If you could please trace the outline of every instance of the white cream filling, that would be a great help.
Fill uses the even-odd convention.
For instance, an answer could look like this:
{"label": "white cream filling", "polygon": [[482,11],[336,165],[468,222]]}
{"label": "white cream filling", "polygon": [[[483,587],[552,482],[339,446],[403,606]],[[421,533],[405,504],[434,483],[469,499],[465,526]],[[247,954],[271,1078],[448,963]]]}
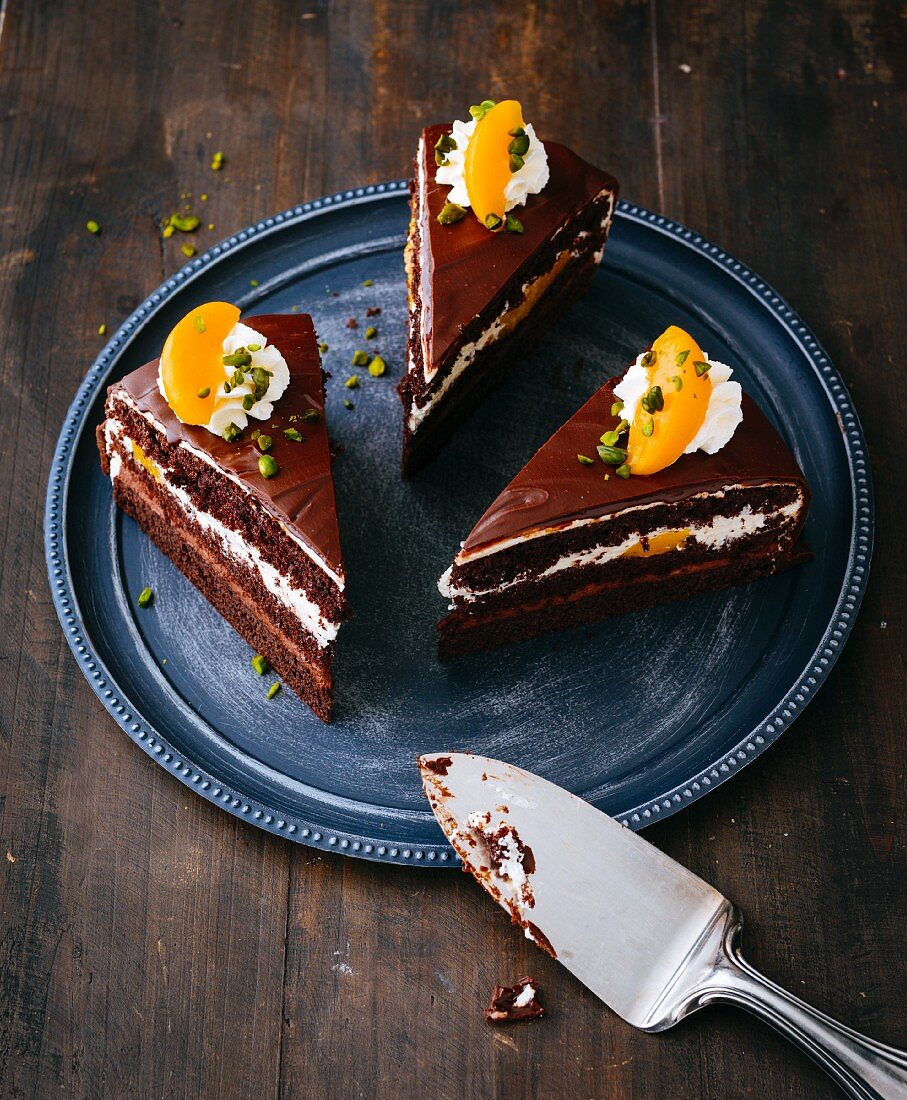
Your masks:
{"label": "white cream filling", "polygon": [[[637,533],[616,544],[594,547],[566,555],[537,575],[525,573],[488,589],[480,590],[451,586],[452,566],[443,574],[438,583],[439,592],[449,600],[463,600],[467,602],[502,591],[528,580],[542,580],[569,568],[604,564],[617,559],[641,545],[643,537],[650,540],[677,530],[677,527],[661,527],[641,534]],[[802,504],[802,498],[768,513],[754,512],[748,504],[737,516],[717,516],[708,524],[683,528],[701,545],[713,549],[721,548],[756,532],[767,524],[781,518],[791,518],[798,513]],[[662,551],[668,555],[672,550]]]}
{"label": "white cream filling", "polygon": [[[706,361],[711,363],[709,374],[712,386],[708,408],[703,422],[695,436],[686,447],[684,453],[690,454],[700,450],[713,455],[728,443],[742,420],[742,389],[739,383],[731,381],[732,369],[725,364],[709,360],[703,351]],[[635,418],[640,402],[650,387],[648,370],[642,363],[643,351],[630,366],[621,380],[614,388],[614,396],[623,403],[622,417],[632,424]]]}
{"label": "white cream filling", "polygon": [[536,994],[536,990],[531,984],[527,984],[521,993],[515,999],[513,1003],[515,1008],[520,1008],[528,1006],[532,1001]]}
{"label": "white cream filling", "polygon": [[[156,479],[179,504],[186,516],[218,540],[224,553],[257,571],[267,589],[289,610],[297,617],[305,629],[313,635],[322,649],[336,638],[340,625],[324,618],[320,607],[311,601],[303,589],[293,586],[289,579],[263,558],[257,548],[248,544],[242,536],[205,511],[196,508],[187,492],[170,481],[158,466]],[[105,426],[105,438],[110,459],[110,481],[116,480],[122,469],[121,453],[112,449],[113,442],[118,438],[131,454],[134,443],[126,433],[122,424],[108,420]]]}
{"label": "white cream filling", "polygon": [[[313,562],[330,577],[342,592],[345,587],[345,579],[334,571],[292,528],[281,522],[280,525],[285,534],[294,541]],[[244,493],[249,494],[249,490],[239,478],[218,464],[208,454],[181,439],[177,445],[210,466],[233,483]],[[166,436],[166,428],[157,421],[151,413],[140,409],[129,394],[117,393],[117,399],[137,414],[141,416],[161,435]]]}
{"label": "white cream filling", "polygon": [[[616,516],[647,511],[661,505],[657,502],[647,504],[635,505],[600,516],[579,519],[532,530],[467,551],[461,549],[455,559],[456,565],[498,552],[514,545],[557,532],[609,521]],[[722,500],[727,493],[746,488],[738,483],[713,493],[705,492],[695,494],[688,499],[692,502],[706,499],[713,500]],[[798,492],[797,500],[781,510],[793,509],[792,514],[796,514],[803,505],[803,494]],[[781,483],[766,483],[765,487],[769,488]]]}
{"label": "white cream filling", "polygon": [[[510,316],[521,308],[522,301],[536,282],[550,275],[550,270],[526,282],[521,288],[521,299],[516,305],[504,308],[485,330],[477,340],[462,347],[452,367],[436,390],[429,394],[424,405],[418,406],[413,402],[408,419],[409,431],[416,431],[431,410],[470,365],[478,353],[501,337],[506,330]],[[426,382],[430,382],[438,370],[431,363],[427,340],[425,307],[423,307],[422,332],[423,374]],[[607,209],[602,219],[602,231],[607,233],[613,214],[613,196],[611,196]],[[571,259],[579,258],[583,251],[579,249],[560,251],[552,264],[552,270],[569,251]],[[594,262],[600,265],[603,255],[603,248],[594,253]],[[578,241],[589,235],[583,233],[577,236]],[[412,370],[412,363],[408,363],[407,369]]]}
{"label": "white cream filling", "polygon": [[[224,379],[213,395],[213,405],[209,421],[202,426],[219,437],[231,423],[241,430],[247,426],[249,416],[263,421],[272,418],[274,404],[284,393],[290,381],[289,369],[284,357],[274,345],[269,345],[263,335],[241,322],[237,322],[222,342],[223,355],[232,355],[241,347],[257,346],[257,350],[250,351],[251,363],[247,371],[256,367],[264,369],[270,376],[267,389],[262,397],[246,411],[243,406],[243,398],[254,393],[254,387],[250,380],[226,390],[224,385],[229,385],[236,368],[223,365]],[[169,403],[164,387],[162,366],[158,369],[158,387],[162,397]]]}

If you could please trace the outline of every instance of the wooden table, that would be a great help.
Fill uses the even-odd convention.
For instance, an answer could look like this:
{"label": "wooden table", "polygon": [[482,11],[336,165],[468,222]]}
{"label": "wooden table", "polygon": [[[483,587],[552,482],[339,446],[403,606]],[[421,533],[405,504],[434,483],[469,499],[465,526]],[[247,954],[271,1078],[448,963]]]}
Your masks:
{"label": "wooden table", "polygon": [[[822,693],[780,743],[729,784],[645,834],[743,906],[752,961],[821,1008],[888,1042],[907,1045],[903,1008],[904,852],[904,344],[905,23],[894,0],[709,2],[485,3],[468,13],[452,3],[195,0],[0,1],[0,418],[0,725],[3,755],[0,1088],[4,1096],[411,1097],[823,1097],[835,1094],[823,1075],[771,1032],[732,1010],[703,1013],[662,1037],[635,1033],[508,925],[466,876],[373,865],[298,848],[240,823],[193,795],[133,746],[104,712],[73,661],[56,619],[45,575],[41,526],[46,471],[65,408],[105,337],[159,282],[183,263],[180,234],[162,241],[160,224],[187,192],[209,194],[199,248],[301,199],[405,174],[422,124],[457,116],[482,96],[517,95],[536,125],[617,174],[624,196],[682,221],[749,263],[800,310],[845,374],[869,436],[878,502],[877,546],[868,593],[851,641]],[[491,985],[526,972],[536,974],[551,1014],[545,1021],[495,1031],[480,1016]],[[220,174],[209,167],[216,149],[228,156]]]}

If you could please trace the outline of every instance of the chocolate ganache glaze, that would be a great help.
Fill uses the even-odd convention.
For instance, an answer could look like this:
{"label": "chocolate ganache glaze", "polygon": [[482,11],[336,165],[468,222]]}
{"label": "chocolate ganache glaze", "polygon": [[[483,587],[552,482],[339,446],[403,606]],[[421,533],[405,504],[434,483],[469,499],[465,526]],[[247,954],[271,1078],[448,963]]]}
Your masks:
{"label": "chocolate ganache glaze", "polygon": [[[124,378],[117,387],[128,393],[141,412],[150,414],[165,430],[170,445],[184,442],[206,455],[225,471],[241,480],[262,504],[285,525],[339,578],[344,575],[331,469],[331,459],[324,410],[324,392],[321,365],[313,322],[308,315],[275,315],[245,317],[242,321],[261,334],[285,356],[291,378],[287,389],[274,406],[274,414],[269,421],[251,420],[237,441],[230,443],[203,427],[184,424],[176,417],[159,391],[157,358]],[[257,467],[260,454],[250,433],[256,427],[274,441],[269,452],[278,464],[278,475],[265,480]],[[287,440],[283,433],[286,428],[295,428],[304,438],[304,443]],[[319,417],[314,423],[303,420],[305,412],[315,408]]]}
{"label": "chocolate ganache glaze", "polygon": [[[612,192],[616,202],[618,183],[611,175],[591,165],[565,147],[553,142],[544,142],[551,176],[543,190],[512,211],[524,227],[523,233],[491,232],[470,212],[455,225],[441,225],[436,218],[448,201],[449,187],[437,184],[434,147],[440,136],[451,132],[449,123],[427,127],[423,133],[420,173],[423,186],[419,225],[422,296],[422,336],[429,353],[429,363],[437,366],[452,349],[467,323],[473,320],[562,226],[569,223],[603,191]],[[444,303],[443,310],[433,311],[432,302]]]}
{"label": "chocolate ganache glaze", "polygon": [[[609,380],[543,445],[484,513],[466,540],[461,553],[466,555],[495,543],[550,527],[562,526],[572,521],[609,515],[633,506],[676,502],[699,493],[715,492],[733,485],[793,484],[801,487],[806,505],[809,500],[809,486],[791,452],[754,401],[744,394],[742,401],[743,420],[727,445],[712,456],[700,451],[682,456],[671,465],[651,476],[621,478],[595,456],[601,434],[615,427],[615,418],[611,414],[614,386],[619,379]],[[578,453],[594,458],[592,466],[579,463]]]}

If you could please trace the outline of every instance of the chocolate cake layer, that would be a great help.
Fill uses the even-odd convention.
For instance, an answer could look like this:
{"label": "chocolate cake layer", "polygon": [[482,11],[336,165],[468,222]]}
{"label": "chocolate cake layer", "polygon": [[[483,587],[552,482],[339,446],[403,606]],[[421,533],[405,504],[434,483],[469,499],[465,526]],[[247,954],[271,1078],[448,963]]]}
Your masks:
{"label": "chocolate cake layer", "polygon": [[444,660],[526,640],[530,638],[570,628],[746,582],[764,575],[781,572],[808,559],[812,555],[801,543],[785,557],[766,557],[757,550],[676,569],[669,573],[651,572],[638,575],[631,580],[615,578],[603,583],[590,583],[565,594],[514,607],[494,610],[486,614],[457,610],[439,623],[439,659]]}
{"label": "chocolate cake layer", "polygon": [[[516,606],[552,595],[568,595],[573,588],[590,583],[631,582],[639,575],[671,575],[679,568],[689,569],[726,558],[741,550],[748,552],[757,551],[769,559],[787,559],[797,542],[805,515],[802,499],[789,486],[763,489],[736,489],[719,499],[704,495],[688,502],[621,514],[601,524],[557,532],[546,538],[518,544],[501,552],[455,564],[450,573],[450,597],[456,606],[469,610],[478,606],[483,611]],[[659,552],[658,539],[677,540],[676,544]]]}
{"label": "chocolate cake layer", "polygon": [[224,554],[217,540],[180,512],[173,500],[142,467],[124,466],[113,482],[115,503],[138,522],[142,529],[255,651],[266,658],[276,674],[325,722],[330,722],[333,698],[332,662],[334,653],[333,643],[322,649],[265,586],[258,571]]}
{"label": "chocolate cake layer", "polygon": [[[545,143],[551,173],[547,186],[518,210],[524,233],[491,233],[470,215],[454,225],[442,226],[436,217],[447,201],[448,188],[435,183],[434,144],[450,126],[433,126],[423,132],[416,164],[416,179],[412,185],[412,217],[406,255],[411,310],[406,373],[398,388],[404,408],[404,474],[409,474],[430,458],[510,365],[544,329],[540,321],[565,308],[586,287],[602,254],[616,200],[617,182],[557,143]],[[482,373],[482,383],[467,382],[473,370]],[[437,432],[437,441],[426,441]]]}
{"label": "chocolate cake layer", "polygon": [[536,345],[545,334],[552,320],[560,316],[584,294],[599,265],[590,253],[563,275],[526,319],[483,352],[431,412],[430,430],[404,431],[402,463],[404,474],[409,477],[427,464],[450,439],[457,428],[463,423],[491,392],[503,383],[512,370]]}

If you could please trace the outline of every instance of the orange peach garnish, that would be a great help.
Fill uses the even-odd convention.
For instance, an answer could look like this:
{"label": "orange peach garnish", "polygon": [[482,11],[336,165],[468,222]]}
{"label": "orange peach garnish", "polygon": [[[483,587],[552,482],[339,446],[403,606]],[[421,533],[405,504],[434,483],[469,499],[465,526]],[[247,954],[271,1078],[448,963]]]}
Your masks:
{"label": "orange peach garnish", "polygon": [[[649,378],[650,412],[640,404],[629,430],[627,462],[634,476],[651,475],[669,466],[679,458],[695,437],[705,418],[711,396],[712,384],[707,371],[701,372],[705,357],[698,345],[688,333],[676,326],[670,326],[653,344],[649,354],[651,362],[645,364]],[[658,387],[660,394],[652,395],[652,387]]]}
{"label": "orange peach garnish", "polygon": [[464,176],[471,207],[477,218],[484,224],[489,214],[503,220],[505,215],[505,189],[511,177],[510,158],[508,146],[513,139],[509,135],[510,131],[524,126],[520,102],[513,100],[503,100],[490,109],[477,123],[466,150],[464,161]]}
{"label": "orange peach garnish", "polygon": [[164,394],[171,409],[183,423],[194,425],[206,424],[210,420],[216,391],[226,379],[222,360],[224,340],[239,319],[240,310],[232,304],[221,302],[212,302],[194,308],[171,330],[161,354],[161,376]]}

